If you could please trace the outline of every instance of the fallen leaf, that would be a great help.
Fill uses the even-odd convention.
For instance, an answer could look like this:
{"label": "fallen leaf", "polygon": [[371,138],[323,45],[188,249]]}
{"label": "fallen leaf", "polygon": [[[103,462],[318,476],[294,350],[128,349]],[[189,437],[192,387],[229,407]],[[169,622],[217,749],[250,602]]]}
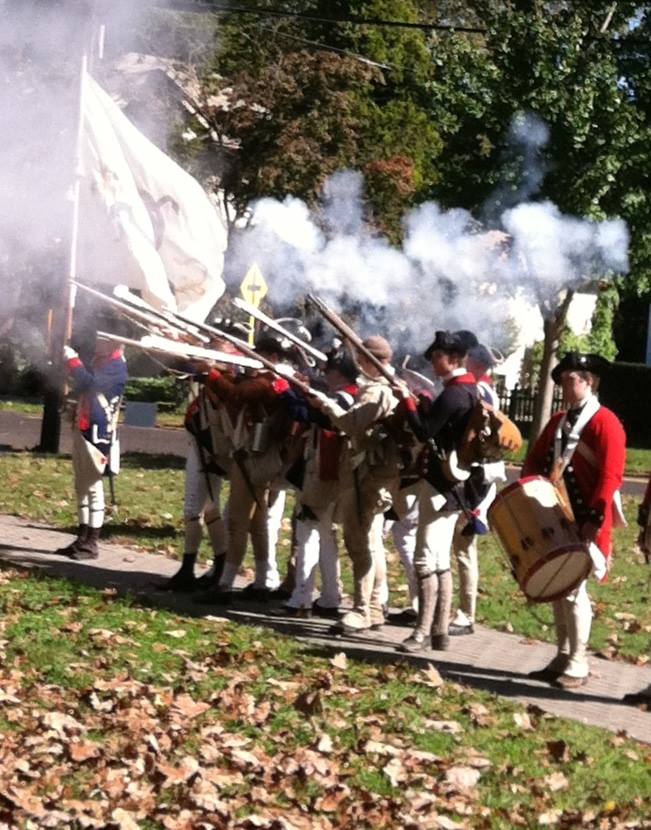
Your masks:
{"label": "fallen leaf", "polygon": [[186,637],[186,631],[179,629],[177,630],[172,630],[164,631],[165,635],[176,639],[180,639]]}
{"label": "fallen leaf", "polygon": [[471,767],[459,766],[453,766],[446,771],[445,776],[445,781],[460,790],[468,790],[474,788],[480,777],[480,771]]}
{"label": "fallen leaf", "polygon": [[553,792],[566,789],[568,788],[569,782],[565,775],[561,772],[554,772],[543,779],[548,789]]}
{"label": "fallen leaf", "polygon": [[53,730],[62,736],[66,733],[75,732],[80,732],[85,731],[85,726],[70,716],[60,712],[48,712],[42,716],[41,721],[45,727]]}
{"label": "fallen leaf", "polygon": [[193,719],[211,708],[210,704],[202,701],[194,701],[188,694],[181,694],[176,697],[173,702],[172,707],[173,712],[180,714],[184,719]]}
{"label": "fallen leaf", "polygon": [[68,750],[71,760],[77,763],[81,763],[91,758],[96,757],[99,753],[99,747],[94,743],[86,741],[80,742],[72,742],[68,744]]}
{"label": "fallen leaf", "polygon": [[407,779],[407,774],[401,760],[394,756],[383,769],[384,774],[389,778],[389,780],[393,787],[398,787],[401,783]]}
{"label": "fallen leaf", "polygon": [[326,732],[319,737],[316,750],[324,754],[329,754],[333,749],[333,743],[331,738]]}
{"label": "fallen leaf", "polygon": [[557,809],[552,809],[547,812],[542,814],[538,816],[538,824],[542,826],[549,826],[557,824],[561,815],[561,811]]}
{"label": "fallen leaf", "polygon": [[342,670],[346,670],[348,666],[347,659],[345,652],[339,652],[330,659],[330,664],[337,668]]}
{"label": "fallen leaf", "polygon": [[457,721],[433,720],[426,720],[422,723],[424,728],[451,734],[457,734],[463,731],[463,727]]}
{"label": "fallen leaf", "polygon": [[198,761],[194,757],[186,756],[182,760],[178,766],[175,766],[161,762],[157,763],[156,767],[159,772],[165,779],[162,786],[165,788],[185,782],[195,775],[199,769]]}
{"label": "fallen leaf", "polygon": [[533,728],[529,714],[517,712],[513,714],[513,719],[516,725],[520,727],[523,730],[532,730]]}
{"label": "fallen leaf", "polygon": [[444,682],[439,672],[431,662],[425,669],[423,669],[419,676],[419,682],[424,683],[424,684],[433,688],[438,688],[442,686]]}
{"label": "fallen leaf", "polygon": [[390,755],[392,756],[403,755],[404,750],[393,745],[372,740],[367,740],[363,746],[363,751],[368,754]]}
{"label": "fallen leaf", "polygon": [[139,830],[139,824],[134,820],[133,814],[121,808],[116,808],[111,815],[113,822],[117,824],[120,830]]}

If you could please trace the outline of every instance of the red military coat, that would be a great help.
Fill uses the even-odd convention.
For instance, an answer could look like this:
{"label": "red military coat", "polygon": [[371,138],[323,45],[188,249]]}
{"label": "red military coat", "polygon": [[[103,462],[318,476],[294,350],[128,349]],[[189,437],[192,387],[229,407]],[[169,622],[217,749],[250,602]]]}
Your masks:
{"label": "red military coat", "polygon": [[[611,531],[613,523],[613,496],[622,483],[625,462],[626,438],[622,424],[613,412],[601,405],[581,431],[580,439],[564,475],[569,492],[573,486],[590,513],[589,519],[601,525],[595,543],[606,558],[611,553]],[[552,417],[530,451],[522,470],[522,477],[532,475],[549,475],[554,461],[554,445],[557,428],[564,413],[560,412]]]}

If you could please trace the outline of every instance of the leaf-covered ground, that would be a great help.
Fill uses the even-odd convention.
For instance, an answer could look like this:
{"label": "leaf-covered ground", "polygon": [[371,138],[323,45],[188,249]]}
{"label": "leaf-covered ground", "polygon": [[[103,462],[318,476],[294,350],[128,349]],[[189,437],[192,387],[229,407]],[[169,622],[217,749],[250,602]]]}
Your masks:
{"label": "leaf-covered ground", "polygon": [[[117,481],[119,508],[118,516],[108,517],[103,533],[103,539],[180,558],[182,547],[183,468],[181,459],[173,457],[129,455],[123,459],[123,469]],[[635,548],[637,503],[629,497],[624,503],[631,526],[616,533],[612,572],[607,583],[600,585],[592,582],[590,590],[595,612],[591,643],[604,657],[624,659],[644,665],[651,654],[651,571]],[[56,527],[71,529],[76,527],[75,507],[70,460],[36,456],[30,453],[3,454],[0,469],[0,511],[47,522]],[[491,534],[480,540],[480,597],[477,621],[498,629],[512,631],[528,637],[551,641],[553,634],[552,616],[549,605],[529,605],[512,577],[505,558]],[[387,539],[388,560],[392,605],[401,606],[407,603],[406,585],[398,558]],[[279,561],[284,565],[289,552],[289,523],[287,519],[278,546]],[[341,558],[344,583],[350,590],[351,582],[349,561],[342,547]],[[203,556],[209,556],[208,546],[204,541]],[[291,508],[292,497],[288,496],[287,517]]]}
{"label": "leaf-covered ground", "polygon": [[408,664],[378,665],[325,654],[268,631],[218,621],[186,619],[164,611],[136,607],[112,594],[8,571],[0,572],[0,720],[3,740],[0,750],[0,828],[100,828],[190,830],[206,828],[500,828],[552,826],[566,828],[634,828],[651,826],[650,749],[619,736],[553,718],[533,706],[526,709],[442,680],[433,666],[421,671]]}

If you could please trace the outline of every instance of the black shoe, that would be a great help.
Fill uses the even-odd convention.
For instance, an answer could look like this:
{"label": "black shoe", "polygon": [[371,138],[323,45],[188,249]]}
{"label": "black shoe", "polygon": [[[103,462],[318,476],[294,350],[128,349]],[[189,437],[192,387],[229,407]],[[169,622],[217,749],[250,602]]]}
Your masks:
{"label": "black shoe", "polygon": [[100,528],[89,528],[86,537],[77,544],[74,551],[70,554],[70,558],[76,561],[94,560],[99,557],[98,543],[100,532]]}
{"label": "black shoe", "polygon": [[194,589],[201,591],[209,591],[218,586],[221,574],[211,568],[210,570],[198,578],[194,579]]}
{"label": "black shoe", "polygon": [[81,541],[78,537],[71,544],[65,547],[59,548],[54,551],[54,554],[59,556],[72,557],[72,554],[76,552]]}
{"label": "black shoe", "polygon": [[191,571],[181,568],[168,580],[160,586],[160,590],[172,592],[190,592],[194,591],[198,580],[195,579],[194,575]]}
{"label": "black shoe", "polygon": [[96,545],[95,547],[82,543],[74,549],[72,553],[69,554],[70,558],[75,561],[79,561],[94,560],[98,558],[99,554]]}
{"label": "black shoe", "polygon": [[418,614],[413,608],[406,608],[399,612],[389,613],[387,621],[389,624],[399,626],[411,627],[415,625],[418,619]]}
{"label": "black shoe", "polygon": [[264,603],[268,602],[271,597],[273,592],[269,589],[256,587],[254,583],[250,583],[240,592],[240,596],[244,599]]}
{"label": "black shoe", "polygon": [[448,634],[451,636],[456,636],[469,635],[474,633],[474,625],[472,624],[463,626],[463,625],[450,624],[448,630]]}
{"label": "black shoe", "polygon": [[339,619],[339,607],[329,607],[321,606],[316,599],[312,604],[312,612],[315,616],[328,619]]}
{"label": "black shoe", "polygon": [[639,692],[637,693],[631,693],[627,694],[622,698],[622,702],[627,705],[636,706],[645,706],[646,711],[651,711],[651,692]]}
{"label": "black shoe", "polygon": [[292,591],[286,588],[285,589],[282,585],[275,589],[271,591],[271,598],[275,600],[288,600],[292,596]]}
{"label": "black shoe", "polygon": [[310,619],[312,616],[312,609],[308,608],[297,608],[287,605],[283,605],[282,608],[283,616],[291,617],[299,619]]}
{"label": "black shoe", "polygon": [[209,570],[196,580],[196,589],[203,591],[211,590],[218,585],[222,575],[226,558],[226,554],[215,556],[212,564]]}
{"label": "black shoe", "polygon": [[233,591],[227,590],[213,590],[211,591],[207,591],[193,597],[193,601],[201,605],[216,606],[228,606],[232,604],[233,600]]}

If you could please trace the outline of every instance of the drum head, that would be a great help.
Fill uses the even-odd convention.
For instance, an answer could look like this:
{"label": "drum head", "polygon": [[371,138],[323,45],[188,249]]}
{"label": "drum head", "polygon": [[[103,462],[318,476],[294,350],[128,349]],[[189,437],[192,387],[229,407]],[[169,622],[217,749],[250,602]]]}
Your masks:
{"label": "drum head", "polygon": [[568,546],[554,551],[536,563],[526,575],[521,585],[524,592],[529,599],[535,602],[548,602],[563,598],[573,591],[590,574],[592,563],[588,553],[584,546]]}

